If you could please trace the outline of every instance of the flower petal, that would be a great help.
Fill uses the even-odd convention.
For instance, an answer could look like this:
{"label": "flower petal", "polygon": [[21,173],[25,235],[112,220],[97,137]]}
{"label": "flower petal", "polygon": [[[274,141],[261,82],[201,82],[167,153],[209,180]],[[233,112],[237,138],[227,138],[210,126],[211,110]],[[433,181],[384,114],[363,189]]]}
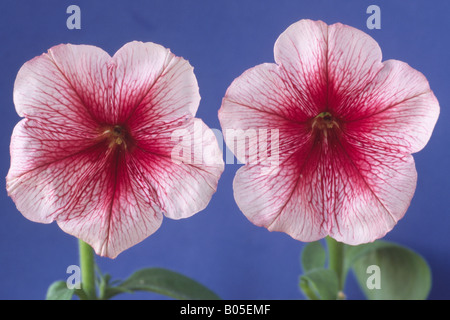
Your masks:
{"label": "flower petal", "polygon": [[107,73],[107,64],[111,58],[106,52],[94,46],[82,45],[72,45],[68,44],[52,47],[48,52],[25,63],[19,71],[14,86],[14,103],[18,114],[23,117],[39,119],[45,122],[58,124],[62,126],[69,126],[73,127],[73,132],[83,136],[83,131],[79,128],[91,127],[104,116],[107,103],[107,88],[108,84]]}
{"label": "flower petal", "polygon": [[[302,190],[311,186],[305,183],[303,189],[298,185],[305,165],[310,165],[308,153],[299,153],[298,148],[307,150],[312,148],[312,140],[308,129],[307,116],[299,106],[297,97],[293,94],[293,90],[287,86],[279,67],[274,64],[262,64],[246,71],[231,84],[223,100],[219,115],[222,128],[227,145],[240,161],[247,164],[237,172],[233,185],[235,199],[240,209],[255,225],[267,227],[271,230],[284,229],[287,233],[291,232],[305,241],[314,241],[328,234],[320,227],[323,220],[320,209],[310,206],[307,193]],[[261,157],[261,133],[278,129],[279,142],[265,145],[270,151],[271,157]],[[257,156],[260,161],[252,162]],[[296,226],[302,226],[299,231]]]}
{"label": "flower petal", "polygon": [[327,48],[328,28],[326,24],[321,21],[302,20],[291,25],[280,35],[275,44],[274,49],[275,62],[280,66],[286,86],[292,87],[297,96],[299,111],[312,117],[321,112],[327,102]]}
{"label": "flower petal", "polygon": [[56,217],[58,225],[66,232],[80,238],[91,245],[98,255],[114,258],[123,251],[140,242],[155,232],[161,225],[163,218],[161,207],[157,194],[148,184],[147,178],[134,158],[124,153],[117,153],[105,156],[110,160],[103,163],[97,160],[89,165],[98,169],[85,177],[83,183],[78,185],[76,190],[79,201],[70,203],[66,214],[62,213]]}
{"label": "flower petal", "polygon": [[7,177],[7,189],[18,209],[27,218],[36,222],[49,223],[56,220],[63,230],[89,243],[98,254],[113,258],[122,251],[142,240],[157,230],[163,219],[157,197],[139,177],[131,174],[133,169],[128,158],[118,159],[126,156],[103,145],[88,144],[79,140],[62,139],[63,133],[50,130],[38,121],[25,119],[16,126],[12,137],[11,148],[12,165]]}
{"label": "flower petal", "polygon": [[155,127],[139,132],[138,144],[133,155],[147,181],[149,187],[153,189],[159,200],[162,210],[167,217],[174,219],[186,218],[202,210],[206,207],[217,187],[218,181],[224,169],[224,165],[221,152],[214,134],[201,120],[192,118],[181,124],[177,123],[163,127]]}
{"label": "flower petal", "polygon": [[288,157],[283,158],[277,171],[266,171],[262,165],[253,166],[248,165],[238,170],[233,184],[236,202],[244,214],[256,225],[265,227],[272,231],[282,231],[301,241],[314,241],[328,235],[339,241],[354,245],[369,242],[384,236],[406,212],[414,192],[417,178],[413,159],[410,155],[398,154],[389,154],[377,149],[364,150],[354,141],[345,146],[336,141],[327,145],[316,144],[312,138],[309,143],[305,143],[300,150]]}
{"label": "flower petal", "polygon": [[[266,170],[262,165],[246,165],[238,170],[233,183],[234,197],[239,207],[246,217],[256,225],[265,227],[272,231],[283,231],[295,238],[304,241],[315,241],[327,235],[326,229],[322,228],[323,220],[322,212],[318,197],[322,193],[314,187],[306,174],[304,167],[310,164],[308,154],[295,153],[284,159],[276,170]],[[299,166],[299,162],[303,162],[304,166]]]}
{"label": "flower petal", "polygon": [[339,23],[328,26],[327,51],[327,110],[344,118],[348,113],[355,114],[353,102],[354,97],[361,96],[365,96],[367,87],[378,74],[383,66],[382,61],[382,52],[377,42],[367,34],[355,28]]}
{"label": "flower petal", "polygon": [[[223,103],[225,106],[232,105],[236,105],[232,110],[228,110],[226,106],[219,111],[220,117],[225,120],[236,112],[242,113],[247,111],[263,115],[265,118],[258,118],[258,121],[263,121],[268,122],[273,120],[272,118],[282,121],[295,122],[302,122],[306,121],[308,117],[299,106],[300,101],[297,98],[295,90],[288,86],[283,76],[280,72],[280,68],[275,64],[265,63],[252,68],[246,71],[240,76],[234,80],[227,90]],[[244,124],[253,119],[247,118],[239,122],[239,124]],[[260,123],[259,126],[265,126],[267,123]],[[236,127],[241,127],[237,124]]]}
{"label": "flower petal", "polygon": [[[224,167],[222,155],[213,132],[199,119],[191,119],[182,125],[176,124],[175,128],[179,131],[174,134],[174,128],[153,128],[154,132],[140,132],[133,152],[123,153],[118,149],[112,149],[102,142],[94,145],[88,136],[84,141],[77,140],[63,132],[50,130],[39,121],[24,119],[16,127],[12,137],[11,149],[12,165],[7,177],[7,190],[22,214],[32,221],[49,223],[55,220],[64,231],[89,243],[99,255],[114,258],[121,252],[146,238],[159,228],[163,215],[176,219],[188,217],[205,208],[216,189],[218,181]],[[178,150],[180,138],[184,142]]]}
{"label": "flower petal", "polygon": [[361,144],[376,143],[393,152],[403,152],[412,153],[420,151],[427,143],[430,138],[439,115],[439,103],[430,88],[427,80],[422,74],[405,63],[394,60],[387,60],[382,69],[366,88],[364,94],[354,98],[350,107],[345,110],[347,121],[347,130],[348,134],[358,133],[358,138],[353,134],[353,139],[359,140]]}
{"label": "flower petal", "polygon": [[[228,146],[241,163],[264,163],[269,160],[266,164],[271,165],[270,157],[276,158],[281,154],[287,156],[293,148],[297,146],[302,138],[297,135],[304,133],[307,117],[298,106],[298,101],[291,88],[287,87],[282,77],[279,73],[279,67],[274,64],[262,64],[248,70],[232,82],[226,93],[219,111],[219,118],[223,132],[224,138]],[[274,138],[279,141],[271,140]]]}
{"label": "flower petal", "polygon": [[337,207],[330,211],[328,226],[329,233],[334,239],[348,244],[355,245],[373,241],[382,237],[394,227],[398,220],[402,218],[408,209],[416,187],[417,175],[413,158],[410,154],[394,153],[379,147],[375,144],[371,146],[362,146],[358,140],[346,139],[341,141],[340,150],[333,155],[333,163],[330,167],[333,171],[334,181],[328,188],[329,193],[336,192],[333,200]]}
{"label": "flower petal", "polygon": [[[65,134],[54,128],[45,127],[40,121],[24,119],[19,122],[14,129],[11,140],[10,150],[11,154],[11,166],[6,179],[6,186],[8,193],[14,201],[19,211],[27,218],[33,221],[38,222],[48,223],[53,220],[52,216],[55,209],[54,204],[49,200],[58,201],[55,190],[49,182],[53,172],[51,166],[56,162],[66,159],[70,159],[76,155],[84,151],[84,146],[87,145],[88,137],[85,141],[77,137],[73,137],[70,133]],[[71,189],[71,184],[67,184],[67,188]],[[62,195],[68,190],[61,190]]]}
{"label": "flower petal", "polygon": [[179,118],[184,115],[191,116],[195,115],[199,105],[200,97],[197,81],[193,71],[193,67],[184,59],[173,54],[167,49],[157,44],[149,42],[145,43],[135,41],[126,44],[113,55],[113,62],[116,66],[115,75],[115,89],[114,102],[115,108],[118,112],[116,122],[127,122],[131,128],[140,128],[144,124],[162,120]]}

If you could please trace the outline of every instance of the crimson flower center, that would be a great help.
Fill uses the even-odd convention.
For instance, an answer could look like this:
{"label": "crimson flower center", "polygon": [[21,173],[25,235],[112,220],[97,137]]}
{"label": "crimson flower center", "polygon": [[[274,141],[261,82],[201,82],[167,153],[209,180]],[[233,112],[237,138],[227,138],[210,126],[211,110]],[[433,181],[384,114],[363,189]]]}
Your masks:
{"label": "crimson flower center", "polygon": [[129,149],[134,145],[133,140],[128,129],[122,125],[106,125],[100,128],[100,138],[107,142],[109,148],[113,148],[120,147],[125,150]]}
{"label": "crimson flower center", "polygon": [[326,131],[327,129],[331,129],[335,127],[340,127],[336,118],[332,116],[332,114],[328,112],[322,112],[319,114],[313,119],[312,124],[312,128],[315,129],[322,131]]}

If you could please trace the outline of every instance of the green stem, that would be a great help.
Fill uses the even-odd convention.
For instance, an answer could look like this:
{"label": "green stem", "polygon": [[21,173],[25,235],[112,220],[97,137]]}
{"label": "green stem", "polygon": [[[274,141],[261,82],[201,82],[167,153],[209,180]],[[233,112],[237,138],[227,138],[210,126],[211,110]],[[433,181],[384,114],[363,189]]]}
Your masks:
{"label": "green stem", "polygon": [[328,248],[329,258],[329,269],[335,271],[338,278],[338,287],[341,294],[343,289],[345,280],[344,267],[344,252],[345,248],[343,243],[337,241],[330,237],[327,237],[326,240]]}
{"label": "green stem", "polygon": [[79,239],[79,247],[80,263],[82,283],[82,288],[86,295],[87,299],[92,300],[97,299],[96,287],[95,278],[95,259],[94,252],[90,245]]}

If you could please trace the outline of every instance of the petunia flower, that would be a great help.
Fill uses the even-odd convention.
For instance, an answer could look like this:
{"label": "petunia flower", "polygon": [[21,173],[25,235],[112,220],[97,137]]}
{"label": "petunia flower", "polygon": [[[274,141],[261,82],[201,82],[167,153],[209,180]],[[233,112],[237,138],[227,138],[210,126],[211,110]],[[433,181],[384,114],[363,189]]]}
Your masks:
{"label": "petunia flower", "polygon": [[[100,48],[87,45],[57,45],[46,53],[25,63],[18,72],[14,87],[14,101],[17,113],[24,118],[15,126],[11,141],[11,165],[7,178],[7,190],[21,213],[30,220],[43,223],[57,222],[62,230],[90,244],[98,255],[114,258],[121,252],[146,238],[159,228],[164,216],[174,219],[186,218],[205,208],[216,190],[217,184],[224,167],[219,147],[212,131],[199,119],[195,118],[200,99],[198,84],[191,65],[185,60],[172,54],[169,49],[153,43],[130,42],[126,44],[112,57]],[[172,134],[180,130],[190,135],[191,149],[183,148],[184,154],[172,151],[181,143]],[[194,156],[204,161],[187,161],[199,146],[215,151]]]}
{"label": "petunia flower", "polygon": [[[439,114],[439,105],[424,76],[404,62],[390,60],[383,62],[380,47],[370,36],[354,28],[339,23],[330,25],[320,21],[301,20],[287,28],[278,38],[274,47],[275,63],[265,63],[247,70],[230,85],[223,100],[219,115],[226,143],[235,152],[245,150],[244,156],[260,161],[249,163],[241,156],[241,162],[247,163],[237,171],[234,181],[234,195],[238,206],[250,221],[271,231],[282,231],[301,241],[313,241],[329,236],[341,242],[353,245],[369,242],[384,236],[405,214],[415,191],[417,175],[412,154],[424,148],[431,135]],[[248,130],[259,131],[277,130],[276,148],[277,166],[258,147],[258,135],[249,135]]]}

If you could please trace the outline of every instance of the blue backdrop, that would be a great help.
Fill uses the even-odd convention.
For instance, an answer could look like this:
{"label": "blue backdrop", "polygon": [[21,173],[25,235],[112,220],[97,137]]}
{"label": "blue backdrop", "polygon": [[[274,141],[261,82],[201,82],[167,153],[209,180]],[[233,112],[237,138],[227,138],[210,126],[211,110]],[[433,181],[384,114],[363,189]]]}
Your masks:
{"label": "blue backdrop", "polygon": [[[403,60],[426,75],[441,106],[441,114],[430,142],[415,158],[419,176],[417,190],[407,214],[385,238],[410,247],[421,254],[429,262],[433,275],[432,299],[450,299],[450,219],[448,202],[450,197],[450,158],[449,63],[450,1],[428,1],[296,0],[244,0],[62,1],[3,1],[0,5],[0,122],[0,176],[6,176],[10,164],[9,149],[10,137],[14,126],[19,120],[12,101],[13,85],[17,72],[23,63],[60,43],[90,44],[98,46],[112,54],[125,43],[134,40],[155,42],[169,48],[177,55],[185,57],[194,66],[202,98],[198,114],[211,128],[220,128],[217,115],[221,100],[229,84],[246,69],[264,62],[273,62],[273,45],[278,36],[291,24],[303,18],[322,20],[329,24],[339,22],[353,26],[367,32],[380,44],[385,59]],[[298,288],[298,278],[301,273],[299,255],[304,244],[281,233],[272,233],[251,224],[239,210],[233,198],[232,183],[238,164],[227,164],[216,193],[205,210],[188,219],[177,221],[165,219],[160,229],[141,243],[120,254],[116,260],[98,257],[97,261],[103,271],[123,279],[138,268],[156,266],[178,271],[201,282],[225,299],[304,299]],[[12,200],[7,196],[3,178],[0,195],[0,299],[44,299],[48,285],[55,280],[67,278],[66,267],[78,263],[77,240],[60,230],[55,223],[47,225],[30,222],[18,212]],[[81,30],[70,30],[66,27],[67,7],[75,3],[81,7]],[[366,28],[367,6],[375,4],[381,8],[381,30],[370,30]],[[345,291],[349,299],[364,299],[354,279],[351,275]],[[140,293],[131,296],[123,295],[118,298],[162,298],[155,294]]]}

